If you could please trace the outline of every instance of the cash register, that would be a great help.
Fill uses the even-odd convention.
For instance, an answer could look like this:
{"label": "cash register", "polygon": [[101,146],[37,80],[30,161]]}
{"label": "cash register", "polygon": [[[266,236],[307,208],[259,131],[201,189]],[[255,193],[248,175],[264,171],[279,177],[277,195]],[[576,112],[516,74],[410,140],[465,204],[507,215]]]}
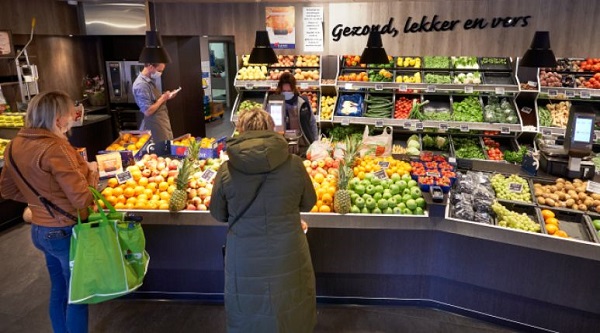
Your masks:
{"label": "cash register", "polygon": [[562,146],[554,144],[545,144],[540,146],[540,168],[548,174],[561,177],[587,179],[593,179],[595,172],[594,164],[591,160],[592,147],[594,138],[594,134],[595,112],[589,105],[573,105],[569,113],[569,117]]}
{"label": "cash register", "polygon": [[285,101],[282,95],[272,94],[269,98],[267,104],[267,111],[271,116],[274,122],[274,130],[284,136],[288,143],[290,153],[298,154],[299,150],[299,141],[302,136],[301,131],[297,130],[286,130],[286,120]]}

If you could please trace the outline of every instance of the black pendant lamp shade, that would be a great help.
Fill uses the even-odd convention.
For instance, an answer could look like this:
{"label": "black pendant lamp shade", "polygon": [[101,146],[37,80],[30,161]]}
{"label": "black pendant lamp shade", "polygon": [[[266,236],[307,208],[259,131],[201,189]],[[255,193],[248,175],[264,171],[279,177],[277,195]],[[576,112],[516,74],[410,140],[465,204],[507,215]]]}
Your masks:
{"label": "black pendant lamp shade", "polygon": [[549,31],[536,31],[529,50],[527,50],[520,62],[521,66],[528,67],[548,68],[552,68],[557,66],[556,58],[550,46]]}
{"label": "black pendant lamp shade", "polygon": [[274,64],[278,62],[277,56],[276,55],[270,44],[269,36],[267,31],[256,31],[255,45],[251,52],[248,62],[252,64]]}
{"label": "black pendant lamp shade", "polygon": [[360,58],[360,64],[387,64],[389,61],[386,51],[383,47],[382,42],[381,35],[379,31],[371,30],[368,39],[367,45],[362,54]]}
{"label": "black pendant lamp shade", "polygon": [[171,60],[169,55],[163,47],[162,40],[156,28],[155,21],[154,7],[154,3],[149,1],[146,3],[147,9],[148,20],[150,23],[150,31],[146,31],[145,46],[141,53],[139,60],[140,63],[170,63]]}

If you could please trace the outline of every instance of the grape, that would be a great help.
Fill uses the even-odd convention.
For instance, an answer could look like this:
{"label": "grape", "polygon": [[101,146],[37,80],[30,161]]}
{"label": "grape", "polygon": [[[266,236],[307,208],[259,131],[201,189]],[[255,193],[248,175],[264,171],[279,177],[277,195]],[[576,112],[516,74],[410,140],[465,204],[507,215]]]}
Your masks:
{"label": "grape", "polygon": [[492,208],[498,219],[498,225],[502,227],[506,227],[510,228],[539,233],[541,230],[541,226],[524,213],[520,214],[509,210],[504,206],[496,201],[492,204]]}
{"label": "grape", "polygon": [[[490,180],[493,188],[496,193],[496,197],[500,199],[515,201],[532,202],[531,197],[531,192],[527,180],[517,175],[513,175],[506,177],[500,174],[495,174]],[[522,187],[520,192],[515,192],[508,187],[512,183],[521,184]]]}

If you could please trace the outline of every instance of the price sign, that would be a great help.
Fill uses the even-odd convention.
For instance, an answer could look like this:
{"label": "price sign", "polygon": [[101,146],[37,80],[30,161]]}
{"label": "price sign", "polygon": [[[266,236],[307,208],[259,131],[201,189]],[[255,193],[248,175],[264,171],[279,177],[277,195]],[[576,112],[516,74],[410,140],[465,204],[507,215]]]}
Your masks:
{"label": "price sign", "polygon": [[473,86],[465,86],[464,88],[464,92],[468,94],[472,94],[473,92]]}
{"label": "price sign", "polygon": [[591,98],[591,94],[589,90],[582,90],[580,93],[580,97],[583,99],[589,99]]}
{"label": "price sign", "polygon": [[435,177],[440,177],[440,173],[438,172],[426,172],[427,177],[428,176]]}
{"label": "price sign", "polygon": [[379,161],[378,164],[382,169],[386,169],[389,168],[390,162],[386,161]]}
{"label": "price sign", "polygon": [[308,89],[308,83],[304,82],[302,83],[300,83],[300,89],[304,89],[302,90]]}
{"label": "price sign", "polygon": [[348,126],[350,124],[349,119],[350,118],[345,117],[343,119],[342,117],[341,124],[343,126]]}
{"label": "price sign", "polygon": [[202,174],[200,178],[204,180],[208,183],[210,183],[216,175],[218,173],[214,170],[210,169],[206,169]]}
{"label": "price sign", "polygon": [[388,179],[388,177],[385,170],[383,169],[380,170],[373,173],[373,174],[375,177],[383,180],[384,179]]}
{"label": "price sign", "polygon": [[344,88],[347,89],[351,89],[353,88],[353,84],[351,83],[345,83]]}
{"label": "price sign", "polygon": [[411,128],[412,124],[413,123],[406,121],[408,122],[404,122],[403,127],[409,129],[407,128]]}
{"label": "price sign", "polygon": [[504,127],[501,127],[501,134],[510,134],[510,127],[506,126],[502,126]]}
{"label": "price sign", "polygon": [[272,82],[271,84],[270,82],[270,87],[273,91],[274,90],[277,88],[277,84],[276,82]]}
{"label": "price sign", "polygon": [[448,124],[444,123],[440,123],[438,127],[439,127],[439,129],[443,131],[447,131],[449,127]]}
{"label": "price sign", "polygon": [[522,112],[526,114],[530,114],[533,111],[532,108],[528,107],[524,107],[521,109],[521,113]]}
{"label": "price sign", "polygon": [[403,84],[399,86],[399,91],[404,92],[406,92],[408,89],[407,85]]}
{"label": "price sign", "polygon": [[496,87],[495,89],[495,93],[498,95],[504,95],[505,93],[505,88],[501,87]]}
{"label": "price sign", "polygon": [[416,129],[419,130],[423,130],[424,127],[422,122],[417,122],[416,125]]}
{"label": "price sign", "polygon": [[574,98],[575,96],[575,92],[571,90],[567,90],[565,93],[567,98]]}
{"label": "price sign", "polygon": [[449,157],[448,160],[449,163],[452,164],[456,164],[456,162],[457,162],[455,157]]}
{"label": "price sign", "polygon": [[558,91],[556,90],[548,90],[548,95],[551,97],[556,97],[558,95]]}
{"label": "price sign", "polygon": [[508,186],[508,190],[511,192],[517,193],[521,193],[523,188],[523,185],[519,183],[509,183]]}
{"label": "price sign", "polygon": [[248,89],[253,89],[254,87],[254,83],[247,82],[246,84],[245,82],[245,88]]}
{"label": "price sign", "polygon": [[375,123],[375,127],[379,127],[377,128],[383,127],[383,120],[376,120]]}
{"label": "price sign", "polygon": [[130,171],[126,171],[121,173],[116,174],[116,177],[119,184],[123,184],[127,182],[128,180],[133,178],[131,173]]}
{"label": "price sign", "polygon": [[379,91],[383,90],[383,84],[375,84],[375,90]]}
{"label": "price sign", "polygon": [[593,140],[594,142],[597,141],[597,133],[595,132],[593,136]]}
{"label": "price sign", "polygon": [[600,193],[600,183],[592,181],[588,181],[587,184],[586,191],[594,193]]}
{"label": "price sign", "polygon": [[542,135],[545,136],[550,136],[552,135],[552,131],[549,129],[546,128],[542,129]]}
{"label": "price sign", "polygon": [[465,124],[461,124],[460,127],[460,131],[463,132],[468,132],[469,130],[469,126]]}
{"label": "price sign", "polygon": [[434,93],[436,90],[436,86],[434,85],[428,85],[426,89],[426,92],[430,93]]}
{"label": "price sign", "polygon": [[528,81],[527,83],[528,85],[533,87],[537,87],[537,82],[533,81]]}

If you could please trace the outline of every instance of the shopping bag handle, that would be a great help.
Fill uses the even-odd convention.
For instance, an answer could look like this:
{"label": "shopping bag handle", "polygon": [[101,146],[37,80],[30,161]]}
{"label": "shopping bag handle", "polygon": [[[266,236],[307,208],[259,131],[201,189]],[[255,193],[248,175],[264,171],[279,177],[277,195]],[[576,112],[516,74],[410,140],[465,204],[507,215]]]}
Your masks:
{"label": "shopping bag handle", "polygon": [[92,194],[94,198],[94,202],[98,205],[99,201],[103,202],[106,207],[109,211],[109,213],[116,213],[116,210],[112,204],[98,191],[93,187],[90,186],[89,189]]}

